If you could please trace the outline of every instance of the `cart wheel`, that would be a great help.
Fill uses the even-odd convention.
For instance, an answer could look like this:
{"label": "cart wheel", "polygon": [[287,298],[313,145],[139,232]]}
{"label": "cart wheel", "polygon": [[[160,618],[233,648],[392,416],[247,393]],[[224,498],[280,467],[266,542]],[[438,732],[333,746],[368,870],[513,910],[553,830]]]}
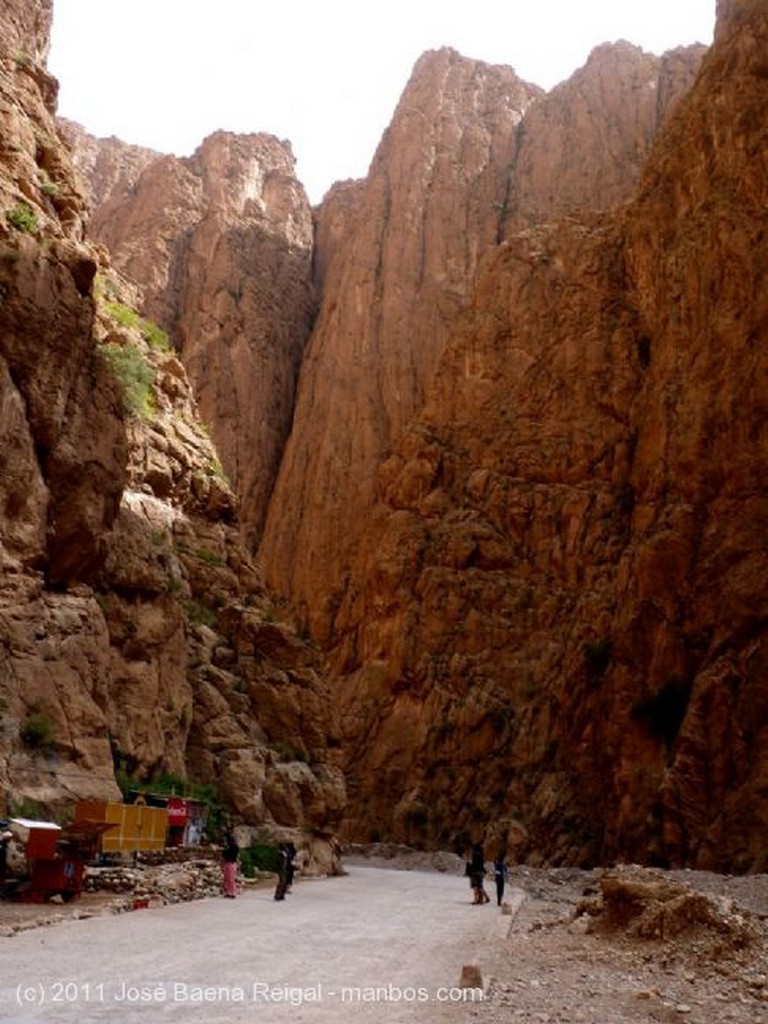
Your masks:
{"label": "cart wheel", "polygon": [[62,891],[60,894],[64,902],[67,903],[71,902],[75,899],[76,893],[72,891]]}

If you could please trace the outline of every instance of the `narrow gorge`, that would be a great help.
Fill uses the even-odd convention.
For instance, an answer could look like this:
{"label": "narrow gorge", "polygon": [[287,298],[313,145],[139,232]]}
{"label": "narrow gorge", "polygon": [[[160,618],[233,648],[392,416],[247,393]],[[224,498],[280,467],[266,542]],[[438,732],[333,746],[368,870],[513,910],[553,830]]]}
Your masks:
{"label": "narrow gorge", "polygon": [[319,836],[461,849],[478,836],[526,863],[587,866],[619,860],[740,872],[765,870],[768,857],[766,615],[766,199],[768,11],[756,0],[719,0],[715,43],[651,55],[625,41],[597,45],[583,68],[548,93],[513,72],[442,48],[419,58],[364,179],[337,183],[314,209],[296,177],[290,143],[266,134],[213,133],[187,158],[155,153],[56,118],[56,83],[46,72],[52,0],[11,0],[1,17],[0,420],[0,794],[47,803],[116,791],[116,771],[148,779],[164,773],[219,787],[223,801],[246,824],[307,829]]}

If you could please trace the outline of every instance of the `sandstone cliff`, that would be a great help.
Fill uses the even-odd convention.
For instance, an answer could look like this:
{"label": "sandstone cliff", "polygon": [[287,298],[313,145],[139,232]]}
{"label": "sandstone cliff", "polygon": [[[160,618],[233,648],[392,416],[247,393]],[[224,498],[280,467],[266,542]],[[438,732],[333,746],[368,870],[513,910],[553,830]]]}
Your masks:
{"label": "sandstone cliff", "polygon": [[260,536],[267,504],[292,418],[296,379],[316,307],[312,285],[312,216],[304,190],[295,177],[291,146],[267,134],[240,136],[220,131],[206,139],[191,158],[164,156],[111,139],[95,140],[76,125],[65,123],[63,129],[73,150],[76,166],[89,189],[93,212],[88,235],[108,248],[115,267],[143,289],[143,312],[170,332],[194,387],[203,420],[208,426],[239,499],[243,537],[252,549]]}
{"label": "sandstone cliff", "polygon": [[261,550],[269,583],[288,598],[316,637],[326,640],[349,570],[350,555],[360,540],[373,496],[375,465],[422,403],[425,386],[433,374],[450,327],[465,302],[479,254],[496,242],[509,164],[513,158],[518,124],[539,90],[518,80],[511,69],[466,60],[450,49],[425,55],[418,63],[344,228],[344,238],[328,261],[321,310],[302,369],[292,433],[273,496]]}
{"label": "sandstone cliff", "polygon": [[98,238],[100,224],[108,230],[111,210],[117,208],[133,191],[142,172],[149,163],[162,155],[148,148],[129,145],[114,137],[106,139],[97,139],[89,135],[80,125],[63,118],[57,118],[57,126],[72,152],[75,167],[80,177],[79,183],[87,198],[90,213],[88,225],[89,234]]}
{"label": "sandstone cliff", "polygon": [[706,48],[699,46],[681,48],[657,57],[625,42],[597,46],[583,67],[530,108],[521,126],[519,148],[511,177],[505,228],[506,233],[532,223],[550,221],[587,210],[604,210],[628,200],[652,145],[669,112],[691,86]]}
{"label": "sandstone cliff", "polygon": [[692,78],[703,51],[698,46],[657,59],[627,44],[599,47],[583,70],[549,95],[517,79],[511,69],[470,61],[449,50],[426,54],[417,65],[365,181],[340,195],[333,190],[319,212],[316,262],[322,273],[322,304],[302,370],[293,428],[271,504],[261,551],[268,583],[288,598],[296,613],[323,642],[333,642],[335,611],[347,587],[356,550],[363,539],[374,498],[376,466],[420,407],[449,335],[467,304],[478,259],[516,225],[551,220],[573,209],[602,209],[628,197],[656,131]]}
{"label": "sandstone cliff", "polygon": [[[66,126],[81,173],[90,181],[94,206],[90,233],[109,248],[117,265],[145,289],[146,312],[172,332],[241,503],[245,537],[252,546],[260,541],[268,499],[271,511],[260,550],[268,580],[321,641],[333,636],[333,618],[374,498],[376,464],[420,406],[453,323],[467,303],[478,256],[519,225],[552,219],[574,209],[606,208],[628,197],[655,133],[696,72],[703,48],[693,47],[658,58],[625,43],[599,47],[582,70],[547,96],[506,69],[464,59],[450,49],[425,55],[418,63],[365,181],[334,186],[317,212],[312,253],[314,282],[323,303],[306,357],[301,359],[314,312],[308,289],[312,230],[289,156],[272,137],[215,135],[189,160],[158,156],[108,140],[93,140],[75,126]],[[293,385],[301,362],[301,389],[296,396]],[[292,417],[292,437],[282,454]]]}
{"label": "sandstone cliff", "polygon": [[0,570],[0,813],[36,807],[65,809],[76,796],[117,796],[116,769],[140,782],[166,774],[215,785],[229,811],[245,822],[332,831],[343,810],[344,786],[332,752],[335,731],[329,695],[312,650],[281,622],[238,538],[236,502],[197,410],[185,372],[161,331],[134,311],[142,295],[122,283],[102,254],[83,241],[87,206],[54,120],[56,84],[44,70],[51,2],[13,2],[0,12]]}
{"label": "sandstone cliff", "polygon": [[[702,799],[668,766],[685,727],[707,629],[652,621],[634,635],[637,593],[643,592],[641,617],[657,605],[651,577],[641,587],[644,535],[638,453],[652,450],[660,403],[678,408],[679,386],[667,394],[664,375],[651,393],[662,344],[647,322],[660,296],[641,278],[641,246],[629,242],[633,230],[670,239],[635,206],[624,217],[598,214],[631,199],[653,140],[695,78],[703,52],[696,46],[655,58],[627,44],[597,48],[583,70],[547,96],[506,69],[467,60],[446,49],[419,61],[365,181],[337,184],[316,213],[313,273],[322,304],[302,365],[293,423],[260,548],[270,581],[329,650],[342,714],[342,743],[352,800],[346,831],[359,839],[376,832],[411,842],[458,845],[481,832],[526,859],[565,862],[619,857],[746,865],[756,861],[690,816],[687,805]],[[253,140],[221,135],[207,141],[192,161],[159,158],[141,166],[130,195],[112,193],[95,212],[99,238],[116,250],[118,264],[147,287],[148,309],[177,333],[184,360],[200,388],[216,387],[217,366],[234,366],[215,317],[198,330],[176,328],[173,317],[194,316],[188,293],[230,325],[233,258],[229,234]],[[261,283],[261,250],[234,275],[254,298],[242,306],[242,330],[275,316]],[[166,238],[174,233],[159,212],[165,204],[215,267],[210,274]],[[215,435],[239,445],[238,401],[208,406]],[[229,459],[249,514],[248,539],[259,538],[259,518],[236,460]],[[207,158],[219,173],[221,193],[214,202],[195,180]],[[664,146],[687,145],[680,167],[707,142],[681,137],[677,127]],[[690,663],[658,653],[676,629],[674,649],[696,650]],[[670,552],[680,539],[665,494],[646,500],[672,518]],[[264,431],[273,421],[259,394],[248,390]],[[709,72],[695,88],[709,96],[718,77]],[[244,390],[250,388],[247,360],[236,362]],[[241,432],[253,447],[260,434],[246,425]],[[655,250],[661,278],[665,248]],[[204,344],[194,356],[192,333]]]}
{"label": "sandstone cliff", "polygon": [[336,651],[351,797],[350,835],[380,832],[411,841],[464,841],[480,835],[528,860],[573,863],[626,858],[731,870],[765,870],[768,860],[764,713],[766,666],[766,413],[765,296],[761,281],[766,259],[766,141],[768,17],[764,4],[723,3],[716,45],[705,58],[694,86],[670,118],[642,175],[638,198],[619,213],[531,227],[511,237],[481,264],[471,313],[451,338],[425,409],[378,470],[379,503],[339,614]]}

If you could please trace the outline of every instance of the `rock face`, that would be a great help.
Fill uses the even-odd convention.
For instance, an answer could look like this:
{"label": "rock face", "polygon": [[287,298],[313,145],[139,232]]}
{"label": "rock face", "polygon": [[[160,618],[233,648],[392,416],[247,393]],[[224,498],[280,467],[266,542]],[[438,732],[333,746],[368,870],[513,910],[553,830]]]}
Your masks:
{"label": "rock face", "polygon": [[[336,735],[329,693],[319,674],[316,656],[279,618],[239,540],[234,500],[214,448],[199,423],[184,370],[174,353],[143,350],[154,370],[152,416],[129,420],[128,477],[105,563],[96,581],[97,598],[111,638],[105,700],[112,758],[128,776],[193,775],[198,781],[215,785],[246,822],[301,826],[326,831],[335,826],[344,804],[344,784],[328,750]],[[126,346],[125,334],[111,326],[103,345]]]}
{"label": "rock face", "polygon": [[762,4],[732,4],[692,89],[669,119],[642,175],[637,199],[618,213],[530,228],[510,238],[482,262],[471,313],[451,338],[425,409],[378,470],[379,503],[337,619],[337,659],[351,794],[350,834],[376,831],[412,841],[465,840],[481,834],[523,859],[570,863],[617,859],[763,871],[767,862],[765,786],[766,570],[766,355],[760,343],[766,312],[760,278],[767,255],[764,160],[768,17]]}
{"label": "rock face", "polygon": [[706,48],[695,46],[677,49],[657,57],[627,43],[599,45],[591,54],[585,66],[535,104],[526,115],[520,131],[520,143],[511,180],[505,227],[507,233],[541,221],[547,222],[584,211],[609,209],[627,200],[645,162],[650,147],[669,112],[691,86]]}
{"label": "rock face", "polygon": [[[274,434],[276,453],[294,416],[259,547],[268,580],[325,648],[334,673],[350,805],[344,828],[349,837],[458,847],[480,836],[528,862],[577,863],[619,858],[740,869],[764,866],[763,737],[747,710],[761,705],[764,599],[762,461],[764,457],[760,285],[763,222],[761,165],[763,12],[747,2],[721,5],[717,47],[704,60],[700,46],[653,57],[627,44],[599,47],[582,70],[547,96],[512,73],[441,50],[420,59],[365,181],[337,184],[315,215],[313,273],[321,305],[302,364],[295,404]],[[281,162],[274,139],[218,135],[192,158],[125,162],[132,194],[104,193],[94,219],[122,270],[145,285],[148,311],[172,329],[247,509],[249,544],[259,539],[265,499],[254,500],[238,445],[252,448],[274,420],[238,345],[262,328],[281,331],[299,294],[299,321],[309,327],[308,272],[286,291],[286,313],[274,311],[253,268],[271,264],[262,245],[265,219],[279,225],[280,253],[306,252],[292,200],[270,205],[248,168]],[[247,628],[235,615],[215,656],[202,633],[195,654],[208,666],[248,658]],[[119,751],[129,759],[152,725],[130,733],[141,704],[125,705]],[[218,773],[215,751],[239,747],[229,734],[219,748],[200,724],[184,749],[209,748],[201,763]],[[285,799],[302,790],[303,759],[291,765]],[[152,469],[142,485],[173,491],[172,475]],[[283,790],[265,779],[261,792],[280,807]],[[278,173],[278,194],[292,194],[292,181]],[[248,220],[247,238],[235,230],[238,216]]]}
{"label": "rock face", "polygon": [[289,145],[265,134],[240,136],[220,131],[207,138],[192,157],[181,159],[126,145],[114,139],[96,141],[75,124],[63,126],[81,176],[89,183],[94,212],[89,228],[90,236],[108,248],[115,266],[143,289],[145,313],[171,333],[194,387],[203,420],[209,427],[240,502],[242,532],[251,549],[261,533],[266,507],[292,418],[296,379],[315,309],[312,281],[312,219],[308,200],[294,173],[294,159]]}
{"label": "rock face", "polygon": [[514,227],[551,219],[584,206],[600,209],[627,198],[656,131],[679,93],[688,85],[703,53],[698,47],[659,59],[622,44],[598,49],[583,70],[549,96],[517,79],[511,69],[468,61],[449,49],[425,55],[416,67],[365,183],[331,194],[318,215],[317,262],[322,274],[322,306],[304,363],[293,428],[271,504],[261,551],[269,584],[288,597],[297,614],[324,643],[334,642],[336,611],[348,585],[355,553],[366,532],[376,490],[375,467],[419,409],[447,340],[467,304],[478,259]]}
{"label": "rock face", "polygon": [[[324,276],[322,306],[304,364],[292,432],[275,490],[261,550],[269,583],[288,597],[314,635],[326,640],[349,573],[350,555],[361,539],[374,495],[376,463],[423,403],[425,385],[432,378],[449,330],[465,304],[479,254],[497,242],[509,166],[515,152],[517,126],[540,90],[519,80],[511,69],[466,60],[450,49],[425,55],[418,63],[366,179],[340,223],[337,202],[330,209],[337,223],[331,254],[318,247]],[[321,211],[319,237],[324,241],[329,217]]]}
{"label": "rock face", "polygon": [[[334,634],[334,617],[375,496],[376,464],[419,409],[453,324],[467,304],[479,256],[512,231],[586,206],[600,210],[628,197],[650,143],[671,106],[690,84],[703,52],[699,46],[655,58],[626,43],[597,48],[584,69],[550,95],[519,80],[510,69],[466,60],[450,49],[427,54],[418,62],[366,181],[336,185],[317,212],[313,253],[315,289],[323,299],[294,402],[294,384],[314,309],[307,288],[312,231],[285,151],[269,136],[236,137],[218,133],[190,160],[159,158],[109,140],[99,142],[68,126],[78,165],[91,184],[95,209],[90,231],[111,250],[116,265],[144,288],[147,312],[173,333],[241,503],[247,542],[260,541],[267,499],[270,510],[260,550],[269,584],[285,597],[313,635],[327,643]],[[291,419],[293,436],[282,454]],[[280,475],[271,493],[279,459]]]}
{"label": "rock face", "polygon": [[50,48],[50,34],[53,12],[53,0],[8,0],[4,3],[3,18],[3,35],[4,49],[22,62],[44,65]]}
{"label": "rock face", "polygon": [[344,806],[344,786],[331,749],[335,733],[329,693],[312,650],[281,624],[239,539],[235,497],[224,477],[216,451],[201,424],[185,371],[161,331],[132,311],[142,297],[122,283],[100,253],[83,241],[86,204],[53,117],[57,84],[44,71],[50,4],[9,4],[0,16],[0,462],[0,812],[64,808],[76,797],[117,797],[116,771],[140,781],[166,774],[214,785],[230,812],[249,825],[301,827],[327,833],[335,828]]}
{"label": "rock face", "polygon": [[60,132],[71,149],[76,169],[80,176],[80,184],[87,197],[91,213],[88,226],[89,233],[94,237],[98,237],[100,225],[109,225],[111,211],[119,207],[132,193],[142,172],[149,163],[160,158],[161,154],[146,148],[128,145],[114,137],[107,139],[96,139],[83,130],[82,126],[63,118],[57,118],[57,124]]}

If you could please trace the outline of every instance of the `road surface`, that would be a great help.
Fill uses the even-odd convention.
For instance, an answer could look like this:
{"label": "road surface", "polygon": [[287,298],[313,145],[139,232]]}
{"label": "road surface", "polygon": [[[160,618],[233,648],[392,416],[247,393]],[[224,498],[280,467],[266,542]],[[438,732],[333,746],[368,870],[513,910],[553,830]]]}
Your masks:
{"label": "road surface", "polygon": [[0,1019],[7,1024],[87,1024],[114,1020],[124,1024],[198,1024],[259,1024],[320,1024],[361,1020],[368,1024],[437,1024],[475,1020],[483,992],[458,989],[463,964],[478,964],[486,985],[502,948],[507,918],[494,905],[472,906],[466,879],[453,875],[352,866],[345,877],[299,881],[284,902],[276,902],[268,888],[247,892],[234,900],[219,898],[64,923],[0,938]]}

